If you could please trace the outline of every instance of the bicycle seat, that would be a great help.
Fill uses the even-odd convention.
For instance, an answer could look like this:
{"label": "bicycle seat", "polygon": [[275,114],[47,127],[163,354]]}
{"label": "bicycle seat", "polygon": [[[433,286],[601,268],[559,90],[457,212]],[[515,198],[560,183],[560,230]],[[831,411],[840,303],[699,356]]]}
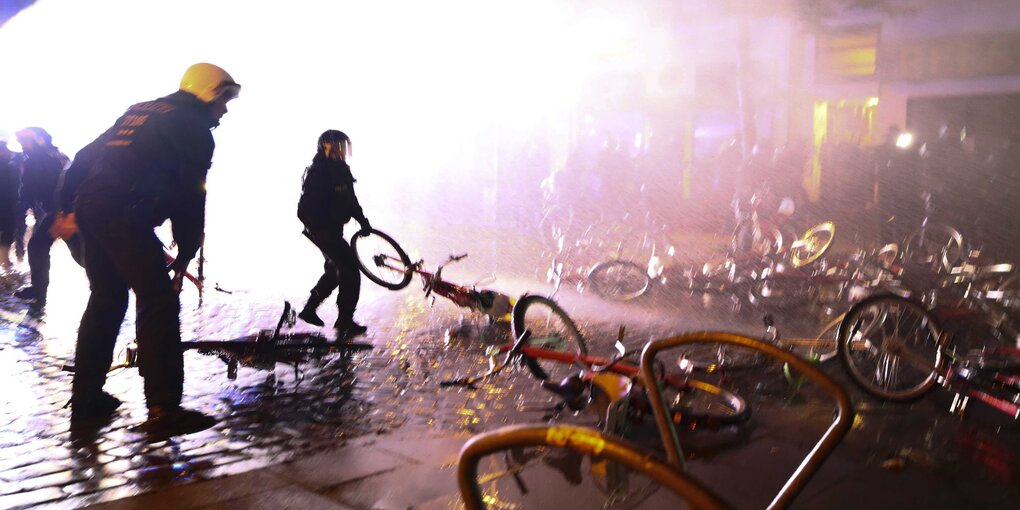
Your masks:
{"label": "bicycle seat", "polygon": [[550,381],[548,380],[542,381],[541,387],[561,397],[566,405],[573,411],[580,411],[585,408],[589,400],[587,386],[579,373],[565,378],[559,382]]}

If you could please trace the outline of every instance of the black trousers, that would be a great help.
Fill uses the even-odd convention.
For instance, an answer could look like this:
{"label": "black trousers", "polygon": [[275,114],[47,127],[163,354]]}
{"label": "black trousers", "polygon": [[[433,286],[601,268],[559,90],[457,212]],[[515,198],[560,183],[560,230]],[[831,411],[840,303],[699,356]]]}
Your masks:
{"label": "black trousers", "polygon": [[[50,282],[51,255],[50,251],[55,241],[49,231],[57,216],[53,214],[47,214],[35,226],[27,247],[28,259],[31,277],[31,286],[44,298]],[[73,258],[79,265],[83,264],[82,258],[81,240],[79,235],[75,235],[66,242]]]}
{"label": "black trousers", "polygon": [[339,289],[337,298],[338,316],[339,321],[352,319],[360,297],[361,277],[353,250],[346,240],[342,237],[342,229],[336,229],[335,231],[306,233],[307,237],[318,247],[324,258],[324,272],[311,291],[311,301],[317,304],[325,300],[334,290]]}
{"label": "black trousers", "polygon": [[90,399],[101,390],[105,382],[119,330],[125,316],[129,300],[129,290],[134,291],[136,298],[136,333],[139,371],[144,379],[144,391],[148,406],[176,406],[180,404],[183,386],[183,356],[180,331],[180,302],[167,270],[162,245],[151,228],[134,222],[120,211],[78,206],[76,216],[84,243],[83,259],[90,286],[91,294],[80,325],[75,355],[75,370],[71,398]]}

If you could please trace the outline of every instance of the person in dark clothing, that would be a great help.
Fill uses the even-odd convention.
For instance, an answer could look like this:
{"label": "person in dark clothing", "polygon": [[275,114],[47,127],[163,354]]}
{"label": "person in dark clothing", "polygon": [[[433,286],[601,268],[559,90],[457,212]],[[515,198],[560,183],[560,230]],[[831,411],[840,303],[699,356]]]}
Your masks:
{"label": "person in dark clothing", "polygon": [[[73,212],[84,243],[84,264],[92,291],[79,328],[71,402],[72,425],[111,417],[121,401],[103,391],[118,332],[127,310],[130,289],[136,296],[136,334],[139,371],[143,378],[149,419],[134,429],[157,436],[189,433],[211,427],[217,420],[200,412],[181,408],[184,370],[181,344],[179,292],[186,269],[202,243],[205,223],[206,181],[215,145],[211,132],[241,89],[226,71],[212,64],[200,63],[187,68],[177,92],[154,100],[132,105],[101,138],[102,142],[75,193]],[[153,229],[169,219],[179,255],[169,268],[175,274],[170,278],[162,246]]]}
{"label": "person in dark clothing", "polygon": [[52,239],[63,239],[76,263],[84,267],[83,254],[83,244],[77,226],[73,209],[73,202],[77,189],[88,174],[90,168],[94,165],[102,147],[105,143],[108,132],[77,152],[71,164],[62,174],[57,187],[56,196],[56,213],[48,217],[46,222],[38,227],[46,229]]}
{"label": "person in dark clothing", "polygon": [[16,292],[15,296],[32,302],[36,305],[45,304],[49,281],[50,259],[50,249],[54,241],[48,230],[56,212],[56,191],[60,177],[69,162],[68,158],[52,145],[52,138],[46,130],[38,127],[28,127],[17,132],[16,136],[24,151],[25,159],[22,164],[21,199],[33,213],[36,224],[28,244],[28,259],[30,270],[31,285]]}
{"label": "person in dark clothing", "polygon": [[7,270],[11,268],[10,251],[17,227],[16,221],[20,191],[20,170],[13,160],[13,155],[8,148],[6,139],[0,139],[0,270]]}
{"label": "person in dark clothing", "polygon": [[873,174],[875,189],[874,199],[879,212],[880,232],[884,243],[902,243],[910,233],[918,228],[924,214],[922,195],[917,183],[922,180],[920,162],[913,152],[897,145],[902,133],[899,128],[893,126],[888,129],[884,143],[875,148],[871,161],[871,170]]}
{"label": "person in dark clothing", "polygon": [[353,317],[360,295],[361,277],[353,250],[343,236],[343,226],[353,218],[365,229],[371,228],[354,191],[355,180],[346,161],[351,145],[349,137],[339,130],[327,130],[319,137],[317,153],[304,175],[301,195],[298,206],[298,216],[304,226],[304,233],[321,252],[324,258],[324,272],[310,293],[310,297],[298,317],[307,323],[322,327],[324,323],[316,312],[319,305],[335,290],[339,288],[337,303],[339,314],[334,326],[340,337],[348,337],[364,333],[368,328],[355,322]]}

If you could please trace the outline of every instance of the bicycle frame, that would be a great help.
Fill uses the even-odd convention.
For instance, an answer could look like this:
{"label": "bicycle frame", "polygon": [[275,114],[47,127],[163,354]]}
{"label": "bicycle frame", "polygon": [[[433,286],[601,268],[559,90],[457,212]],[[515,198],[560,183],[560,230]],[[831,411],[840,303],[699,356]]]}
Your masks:
{"label": "bicycle frame", "polygon": [[[481,376],[440,382],[441,386],[461,385],[474,388],[476,383],[495,375],[511,364],[526,365],[533,371],[532,364],[535,360],[553,361],[578,367],[580,373],[577,377],[578,388],[571,384],[565,387],[560,386],[560,381],[550,381],[533,374],[540,379],[543,388],[561,397],[564,401],[556,408],[569,407],[574,411],[581,411],[591,404],[592,390],[596,389],[609,399],[608,407],[597,409],[598,417],[610,432],[624,430],[616,428],[627,420],[628,407],[632,407],[643,415],[651,410],[647,402],[634,407],[633,388],[650,397],[645,391],[639,367],[624,360],[625,356],[609,359],[597,356],[581,355],[550,349],[529,346],[527,342],[531,337],[530,331],[526,330],[514,343],[498,346],[498,352],[507,353],[503,362]],[[700,415],[693,411],[682,411],[678,416],[692,429],[705,425],[711,428],[744,422],[750,417],[749,408],[742,398],[712,384],[689,376],[691,369],[682,374],[659,374],[660,380],[672,388],[685,391],[699,391],[726,396],[725,401],[733,406],[734,413],[728,416]],[[644,402],[648,398],[641,398],[639,402]]]}
{"label": "bicycle frame", "polygon": [[[423,269],[423,261],[419,260],[410,269],[420,277],[426,297],[434,293],[450,300],[459,306],[475,310],[481,311],[481,306],[475,289],[452,283],[441,278],[442,270],[446,264],[440,265],[434,273]],[[447,263],[459,261],[464,258],[466,254],[450,256]]]}
{"label": "bicycle frame", "polygon": [[[375,263],[379,266],[398,272],[403,271],[414,273],[420,277],[426,297],[435,294],[450,300],[458,306],[482,313],[497,320],[503,318],[509,313],[512,306],[512,300],[506,295],[493,291],[482,290],[453,283],[442,278],[442,271],[446,264],[462,260],[467,254],[449,256],[447,263],[439,265],[434,273],[424,269],[424,260],[419,260],[405,268],[399,267],[394,264],[395,258],[384,255],[375,255]],[[487,292],[492,294],[492,303],[487,303],[485,297]]]}
{"label": "bicycle frame", "polygon": [[[297,320],[290,302],[285,302],[283,311],[274,329],[260,330],[257,334],[228,340],[193,340],[183,341],[179,344],[182,350],[195,350],[203,354],[216,354],[227,366],[227,379],[236,379],[238,365],[269,368],[279,362],[296,364],[307,359],[303,355],[311,351],[338,348],[356,350],[371,349],[373,345],[366,343],[344,342],[332,341],[317,333],[282,333],[284,327],[292,327]],[[125,368],[137,367],[137,346],[133,340],[124,350],[123,362],[110,366],[110,371]],[[62,369],[69,372],[75,372],[75,366],[66,363]]]}
{"label": "bicycle frame", "polygon": [[680,470],[685,469],[682,451],[677,433],[671,422],[671,417],[666,407],[658,377],[653,371],[656,355],[660,352],[683,344],[706,343],[722,343],[755,350],[788,364],[834,397],[837,407],[834,420],[767,508],[776,509],[788,507],[849,431],[855,415],[848,393],[811,363],[778,347],[744,336],[721,332],[700,332],[676,336],[650,342],[645,347],[641,355],[641,377],[648,391],[669,463]]}
{"label": "bicycle frame", "polygon": [[[1011,367],[1004,367],[1018,373],[1006,373],[980,366],[992,361],[1010,358],[1020,361],[1020,348],[998,348],[980,352],[969,361],[973,361],[978,367],[973,369],[967,364],[959,362],[950,362],[941,376],[942,385],[956,394],[950,406],[950,411],[962,416],[971,397],[1010,416],[1015,420],[1020,420],[1020,368],[1020,364],[1015,361]],[[1003,398],[993,394],[995,390],[1012,391],[1012,400]]]}

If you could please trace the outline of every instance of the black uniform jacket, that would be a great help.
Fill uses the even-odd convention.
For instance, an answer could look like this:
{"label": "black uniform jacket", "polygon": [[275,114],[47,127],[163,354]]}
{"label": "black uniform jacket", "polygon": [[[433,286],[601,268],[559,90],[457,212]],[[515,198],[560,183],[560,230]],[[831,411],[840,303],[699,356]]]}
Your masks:
{"label": "black uniform jacket", "polygon": [[172,224],[173,237],[178,246],[178,260],[186,262],[192,259],[201,244],[204,233],[206,180],[214,149],[214,141],[210,130],[215,125],[209,113],[209,106],[188,93],[179,91],[165,97],[131,106],[101,138],[101,148],[94,154],[88,155],[87,174],[75,192],[75,209],[89,207],[117,215],[122,213],[131,221],[154,227],[169,219]]}
{"label": "black uniform jacket", "polygon": [[313,233],[340,229],[352,218],[363,224],[366,219],[353,187],[355,180],[347,163],[343,161],[337,161],[317,158],[307,169],[298,206],[298,216],[308,231]]}
{"label": "black uniform jacket", "polygon": [[59,179],[68,159],[54,147],[41,147],[26,153],[26,158],[23,163],[21,178],[21,201],[33,209],[37,217],[41,218],[42,214],[55,212],[55,194]]}

